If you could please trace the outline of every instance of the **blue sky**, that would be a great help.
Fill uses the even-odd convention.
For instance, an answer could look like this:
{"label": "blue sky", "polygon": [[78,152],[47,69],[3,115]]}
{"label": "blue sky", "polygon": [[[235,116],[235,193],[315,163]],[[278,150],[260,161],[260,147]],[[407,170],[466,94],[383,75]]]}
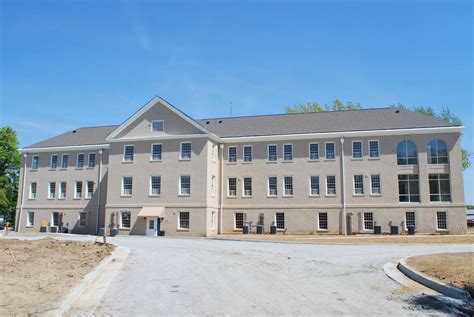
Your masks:
{"label": "blue sky", "polygon": [[[284,106],[311,100],[329,104],[336,96],[345,101],[359,102],[366,107],[380,107],[396,103],[411,105],[430,105],[438,110],[449,105],[462,119],[466,127],[463,146],[474,153],[473,86],[473,7],[471,1],[227,1],[50,1],[0,0],[1,42],[0,75],[0,126],[9,125],[18,131],[21,147],[77,127],[120,123],[155,95],[159,95],[195,118],[228,116],[232,103],[233,115],[282,113]],[[466,201],[474,205],[474,167],[465,172]]]}

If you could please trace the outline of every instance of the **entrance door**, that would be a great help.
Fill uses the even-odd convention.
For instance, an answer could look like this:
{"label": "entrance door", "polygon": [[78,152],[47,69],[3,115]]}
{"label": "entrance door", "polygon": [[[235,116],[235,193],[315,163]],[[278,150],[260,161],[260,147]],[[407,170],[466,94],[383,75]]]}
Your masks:
{"label": "entrance door", "polygon": [[149,236],[157,236],[157,218],[147,218],[146,226],[146,235]]}

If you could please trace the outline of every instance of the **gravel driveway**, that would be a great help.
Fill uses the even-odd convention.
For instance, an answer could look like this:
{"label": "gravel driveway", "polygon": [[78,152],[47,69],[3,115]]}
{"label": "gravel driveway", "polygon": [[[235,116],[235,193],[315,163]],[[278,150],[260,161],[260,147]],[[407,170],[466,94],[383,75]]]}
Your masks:
{"label": "gravel driveway", "polygon": [[419,306],[409,304],[392,294],[400,287],[385,275],[382,269],[385,263],[409,255],[429,253],[473,251],[471,245],[324,245],[257,242],[222,241],[193,238],[131,237],[110,238],[110,242],[130,248],[131,252],[120,274],[113,280],[97,309],[96,314],[120,316],[139,315],[335,315],[418,315],[436,312],[424,310]]}

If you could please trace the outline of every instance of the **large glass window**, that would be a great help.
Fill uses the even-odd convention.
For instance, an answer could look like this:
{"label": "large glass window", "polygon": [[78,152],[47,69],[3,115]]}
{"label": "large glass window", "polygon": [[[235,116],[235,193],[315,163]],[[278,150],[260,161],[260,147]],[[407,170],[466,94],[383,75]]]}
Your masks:
{"label": "large glass window", "polygon": [[276,213],[276,225],[277,229],[285,229],[285,214],[283,213]]}
{"label": "large glass window", "polygon": [[313,196],[319,196],[320,194],[319,176],[310,176],[310,195]]}
{"label": "large glass window", "polygon": [[370,140],[369,143],[369,157],[372,158],[377,158],[380,156],[379,147],[379,141],[377,140]]}
{"label": "large glass window", "polygon": [[321,230],[328,230],[328,214],[326,213],[318,213],[318,229]]}
{"label": "large glass window", "polygon": [[243,192],[243,196],[250,197],[248,196],[252,196],[252,178],[245,178],[243,179],[244,185],[243,183],[244,188]]}
{"label": "large glass window", "polygon": [[446,230],[448,229],[447,222],[447,212],[437,212],[437,229],[440,230]]}
{"label": "large glass window", "polygon": [[407,140],[403,140],[405,141],[400,142],[397,147],[397,164],[400,165],[412,165],[417,164],[417,152],[416,145],[412,142]]}
{"label": "large glass window", "polygon": [[233,146],[228,148],[228,161],[231,162],[237,162],[237,147]]}
{"label": "large glass window", "polygon": [[191,143],[189,142],[184,142],[186,143],[181,143],[181,147],[180,158],[182,160],[190,160],[191,158],[192,149],[191,148]]}
{"label": "large glass window", "polygon": [[336,194],[336,180],[335,176],[327,176],[326,179],[326,195],[331,196],[337,195]]}
{"label": "large glass window", "polygon": [[268,178],[268,196],[277,196],[278,194],[278,192],[277,177],[273,177],[273,176]]}
{"label": "large glass window", "polygon": [[66,169],[68,166],[69,155],[67,154],[63,154],[62,157],[61,164],[61,168]]}
{"label": "large glass window", "polygon": [[78,154],[77,155],[76,168],[81,168],[81,170],[84,166],[84,162],[85,158],[83,153],[80,153]]}
{"label": "large glass window", "polygon": [[75,184],[75,191],[74,198],[78,199],[82,198],[82,181],[76,181]]}
{"label": "large glass window", "polygon": [[319,160],[319,144],[317,143],[310,143],[309,146],[309,160]]}
{"label": "large glass window", "polygon": [[60,194],[59,198],[61,199],[65,199],[66,197],[67,183],[65,182],[60,182]]}
{"label": "large glass window", "polygon": [[151,160],[154,161],[158,161],[162,160],[162,144],[152,144],[151,149]]}
{"label": "large glass window", "polygon": [[36,155],[32,157],[32,167],[30,167],[34,170],[38,169],[39,165],[39,156]]}
{"label": "large glass window", "polygon": [[89,153],[88,162],[88,168],[93,168],[95,167],[95,163],[96,157],[95,153]]}
{"label": "large glass window", "polygon": [[190,213],[188,212],[179,212],[179,229],[189,229],[190,227]]}
{"label": "large glass window", "polygon": [[293,160],[293,145],[291,144],[286,144],[283,146],[284,152],[284,161],[289,161]]}
{"label": "large glass window", "polygon": [[451,201],[450,189],[450,185],[449,174],[429,174],[430,201]]}
{"label": "large glass window", "polygon": [[54,154],[52,155],[51,156],[51,162],[50,167],[51,169],[55,169],[57,168],[58,160],[58,155]]}
{"label": "large glass window", "polygon": [[161,177],[159,176],[151,176],[150,183],[150,194],[154,196],[159,196],[161,193]]}
{"label": "large glass window", "polygon": [[233,197],[235,197],[237,194],[237,179],[235,178],[228,178],[228,196]]}
{"label": "large glass window", "polygon": [[87,187],[86,192],[86,198],[91,199],[93,197],[94,187],[94,182],[92,181],[88,181],[86,184]]}
{"label": "large glass window", "polygon": [[352,157],[355,158],[363,158],[362,141],[353,141],[352,144]]}
{"label": "large glass window", "polygon": [[362,195],[364,194],[364,190],[363,175],[354,175],[354,194],[357,195]]}
{"label": "large glass window", "polygon": [[51,182],[49,183],[49,187],[48,198],[51,199],[55,199],[56,197],[56,184],[55,182]]}
{"label": "large glass window", "polygon": [[128,162],[132,162],[134,159],[134,146],[132,145],[125,145],[124,148],[123,161]]}
{"label": "large glass window", "polygon": [[410,226],[416,227],[416,223],[415,212],[406,212],[405,217],[406,227],[408,228]]}
{"label": "large glass window", "polygon": [[132,196],[133,192],[133,179],[131,176],[127,176],[122,178],[122,195],[125,196]]}
{"label": "large glass window", "polygon": [[364,230],[373,230],[374,228],[374,224],[373,213],[369,212],[365,212],[364,214],[363,212],[363,222]]}
{"label": "large glass window", "polygon": [[447,164],[448,162],[448,150],[446,145],[443,141],[438,139],[434,139],[429,142],[427,146],[428,162],[428,164]]}
{"label": "large glass window", "polygon": [[29,198],[32,199],[36,199],[37,195],[37,184],[36,182],[32,182],[31,184],[30,182],[30,193]]}
{"label": "large glass window", "polygon": [[381,193],[381,184],[380,175],[371,175],[371,194],[374,195],[380,195]]}
{"label": "large glass window", "polygon": [[330,142],[325,144],[325,159],[330,160],[336,159],[335,158],[335,144],[334,142]]}
{"label": "large glass window", "polygon": [[252,162],[252,147],[250,146],[245,146],[243,147],[244,157],[244,162]]}
{"label": "large glass window", "polygon": [[244,224],[244,213],[235,213],[235,229],[242,229]]}
{"label": "large glass window", "polygon": [[420,202],[419,181],[418,174],[407,174],[403,175],[398,175],[399,191],[399,202]]}
{"label": "large glass window", "polygon": [[273,144],[269,145],[268,144],[267,153],[267,160],[270,161],[277,161],[277,145]]}
{"label": "large glass window", "polygon": [[164,131],[164,121],[162,120],[153,120],[151,126],[152,128],[152,132],[160,132]]}
{"label": "large glass window", "polygon": [[27,225],[29,227],[35,226],[34,225],[34,212],[30,211],[28,212]]}
{"label": "large glass window", "polygon": [[284,196],[293,196],[293,177],[291,176],[285,176],[284,179]]}
{"label": "large glass window", "polygon": [[120,215],[120,227],[123,228],[130,228],[131,218],[131,212],[126,211],[122,211]]}
{"label": "large glass window", "polygon": [[191,176],[187,175],[185,176],[180,176],[180,195],[190,195],[191,193]]}

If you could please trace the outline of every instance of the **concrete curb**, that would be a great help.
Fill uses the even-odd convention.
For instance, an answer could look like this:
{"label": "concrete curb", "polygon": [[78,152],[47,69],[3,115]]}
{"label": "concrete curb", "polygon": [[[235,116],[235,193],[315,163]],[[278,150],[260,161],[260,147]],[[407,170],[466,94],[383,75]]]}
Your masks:
{"label": "concrete curb", "polygon": [[[51,315],[56,316],[65,316],[71,310],[78,309],[84,311],[82,307],[86,306],[85,312],[92,313],[94,309],[101,299],[111,281],[120,270],[123,263],[128,256],[130,252],[128,248],[117,246],[110,256],[100,262],[93,271],[89,272],[77,286],[73,288],[63,300],[59,308],[51,312]],[[101,279],[102,290],[97,291],[97,285],[93,290],[89,290]],[[90,296],[91,291],[94,295]]]}
{"label": "concrete curb", "polygon": [[397,268],[407,276],[413,280],[430,288],[449,297],[469,302],[472,301],[470,294],[466,291],[453,286],[448,285],[438,280],[436,280],[422,273],[417,271],[406,264],[406,261],[407,257],[399,261]]}

